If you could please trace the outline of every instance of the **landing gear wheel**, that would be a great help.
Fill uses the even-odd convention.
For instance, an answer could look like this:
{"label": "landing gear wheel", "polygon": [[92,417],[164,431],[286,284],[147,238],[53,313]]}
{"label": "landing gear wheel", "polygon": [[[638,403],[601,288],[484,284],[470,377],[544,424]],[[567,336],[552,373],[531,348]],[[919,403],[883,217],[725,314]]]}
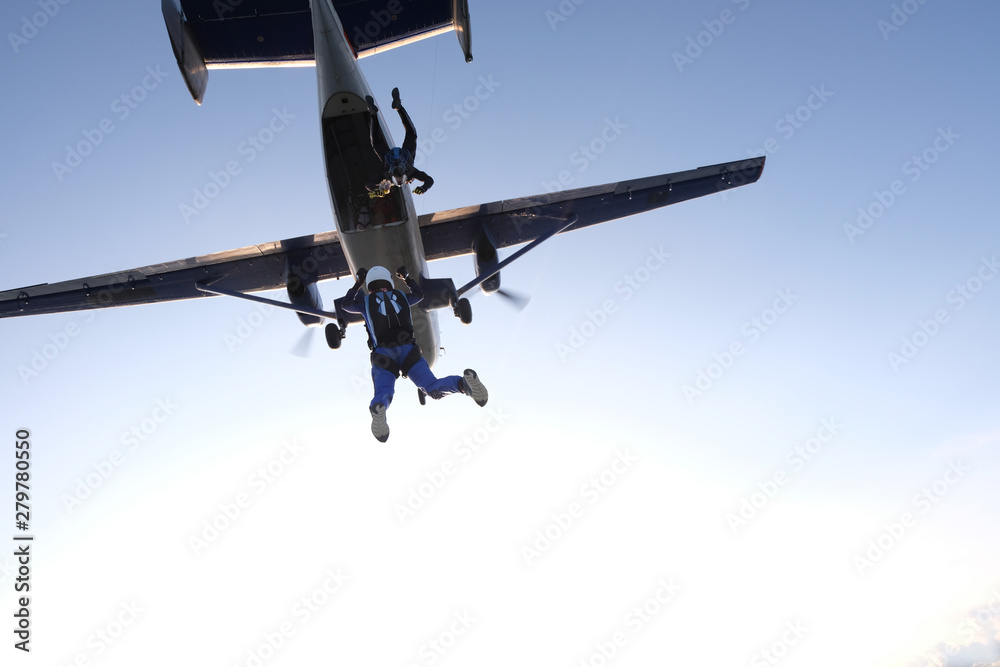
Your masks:
{"label": "landing gear wheel", "polygon": [[418,399],[421,405],[426,405],[426,394],[421,389],[417,389]]}
{"label": "landing gear wheel", "polygon": [[460,298],[455,309],[455,313],[463,324],[470,324],[472,320],[471,304],[467,298]]}
{"label": "landing gear wheel", "polygon": [[328,346],[332,349],[337,349],[341,346],[342,338],[341,330],[336,323],[329,323],[325,328],[325,334]]}

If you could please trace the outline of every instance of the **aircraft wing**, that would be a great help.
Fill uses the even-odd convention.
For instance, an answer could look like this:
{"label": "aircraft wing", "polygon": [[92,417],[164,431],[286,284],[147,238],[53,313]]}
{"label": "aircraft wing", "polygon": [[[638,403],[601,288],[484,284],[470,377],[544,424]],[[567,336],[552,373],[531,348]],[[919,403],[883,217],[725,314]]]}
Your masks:
{"label": "aircraft wing", "polygon": [[476,244],[486,236],[498,249],[531,241],[562,226],[574,214],[578,220],[564,231],[571,231],[756,182],[762,173],[765,157],[745,160],[719,164],[686,171],[491,203],[420,216],[419,222],[426,256],[430,260],[473,253]]}
{"label": "aircraft wing", "polygon": [[[70,281],[32,286],[0,292],[0,318],[172,301],[210,296],[198,288],[199,283],[231,292],[246,293],[284,288],[289,264],[306,269],[309,278],[318,281],[349,276],[351,272],[336,231],[313,235]],[[528,242],[561,228],[575,215],[577,220],[564,231],[575,230],[758,181],[765,162],[764,157],[703,167],[692,170],[468,207],[421,216],[419,224],[427,260],[471,254],[486,232],[497,249]]]}
{"label": "aircraft wing", "polygon": [[[208,69],[284,66],[312,66],[315,60],[310,0],[162,0],[162,11],[176,58],[192,96],[200,104],[204,97]],[[470,19],[466,0],[333,0],[333,4],[354,53],[360,58],[453,30],[457,33],[466,61],[472,61]]]}
{"label": "aircraft wing", "polygon": [[43,284],[0,292],[0,318],[63,312],[181,300],[209,296],[197,288],[198,282],[238,292],[250,292],[284,288],[286,284],[286,266],[290,260],[307,269],[311,278],[325,280],[350,275],[350,268],[341,248],[337,231],[233,250],[108,274],[51,284]]}

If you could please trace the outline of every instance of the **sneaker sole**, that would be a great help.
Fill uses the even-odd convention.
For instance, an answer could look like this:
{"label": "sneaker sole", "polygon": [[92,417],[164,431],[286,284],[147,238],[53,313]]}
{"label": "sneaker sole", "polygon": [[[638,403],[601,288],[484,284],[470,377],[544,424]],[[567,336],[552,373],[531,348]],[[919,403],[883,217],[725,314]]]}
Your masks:
{"label": "sneaker sole", "polygon": [[380,406],[380,408],[371,409],[372,421],[371,430],[374,437],[383,443],[387,441],[389,434],[389,426],[388,428],[385,408]]}
{"label": "sneaker sole", "polygon": [[465,369],[463,376],[470,390],[472,399],[481,407],[485,406],[488,400],[488,392],[485,387],[479,379],[475,371],[471,369]]}

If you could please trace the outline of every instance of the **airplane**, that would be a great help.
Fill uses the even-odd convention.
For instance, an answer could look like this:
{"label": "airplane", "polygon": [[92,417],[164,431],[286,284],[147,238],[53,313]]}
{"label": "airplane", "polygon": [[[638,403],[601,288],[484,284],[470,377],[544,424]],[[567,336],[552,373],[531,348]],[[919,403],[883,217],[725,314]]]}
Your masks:
{"label": "airplane", "polygon": [[[393,187],[385,197],[371,199],[364,184],[379,181],[385,167],[372,146],[372,137],[394,147],[381,112],[372,117],[366,97],[373,96],[358,64],[361,58],[454,30],[466,61],[471,63],[471,21],[466,0],[344,0],[178,0],[162,0],[162,11],[172,48],[186,85],[197,104],[203,104],[210,69],[280,66],[316,66],[325,169],[335,226],[332,231],[53,284],[46,283],[0,292],[0,318],[162,302],[220,295],[260,302],[295,311],[305,327],[325,326],[328,346],[338,349],[349,325],[363,320],[342,310],[343,297],[335,301],[332,312],[324,309],[317,283],[355,275],[364,266],[405,267],[417,280],[426,298],[411,312],[417,341],[429,365],[433,367],[441,340],[435,311],[448,308],[466,325],[472,321],[471,307],[465,294],[476,288],[488,293],[500,293],[500,270],[552,236],[757,182],[765,164],[763,156],[648,177],[476,205],[417,216],[409,187]],[[428,261],[472,254],[476,278],[459,288],[451,278],[430,278]],[[288,303],[252,294],[283,288],[287,292]],[[497,250],[527,244],[501,261]]]}

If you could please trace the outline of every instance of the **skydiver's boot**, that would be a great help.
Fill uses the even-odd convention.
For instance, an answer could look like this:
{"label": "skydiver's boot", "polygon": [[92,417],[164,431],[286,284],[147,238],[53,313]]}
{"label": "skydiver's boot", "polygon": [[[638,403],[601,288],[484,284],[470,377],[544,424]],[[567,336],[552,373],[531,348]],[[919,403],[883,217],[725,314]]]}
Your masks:
{"label": "skydiver's boot", "polygon": [[369,407],[372,417],[372,422],[371,429],[375,438],[381,442],[386,442],[389,436],[389,429],[386,417],[386,406],[381,403],[377,403]]}
{"label": "skydiver's boot", "polygon": [[392,98],[392,102],[391,109],[397,110],[402,108],[398,86],[391,91]]}
{"label": "skydiver's boot", "polygon": [[379,110],[375,104],[374,98],[370,95],[366,95],[365,99],[368,107],[369,113],[373,116],[377,115]]}
{"label": "skydiver's boot", "polygon": [[475,371],[467,368],[464,372],[463,377],[460,383],[460,387],[463,393],[470,396],[480,407],[485,406],[488,400],[488,391],[478,377]]}

